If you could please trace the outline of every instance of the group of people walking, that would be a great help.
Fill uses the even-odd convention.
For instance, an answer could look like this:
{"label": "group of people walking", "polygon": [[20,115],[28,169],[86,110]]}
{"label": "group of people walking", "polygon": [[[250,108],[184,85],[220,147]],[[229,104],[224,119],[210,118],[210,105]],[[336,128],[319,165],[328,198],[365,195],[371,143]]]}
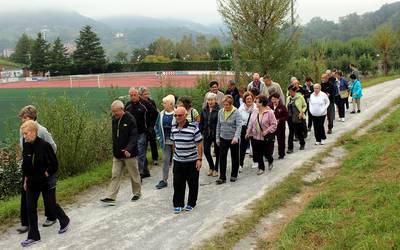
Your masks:
{"label": "group of people walking", "polygon": [[[191,211],[196,207],[199,185],[199,170],[204,165],[208,165],[207,176],[216,177],[216,184],[221,185],[227,182],[228,153],[230,150],[230,182],[236,182],[245,165],[246,153],[252,152],[252,168],[258,168],[257,175],[263,175],[266,170],[264,157],[267,161],[267,169],[272,170],[274,163],[273,151],[277,140],[279,160],[294,152],[294,141],[300,142],[299,150],[304,150],[308,134],[314,126],[315,145],[323,145],[327,135],[332,133],[335,117],[335,105],[338,109],[339,121],[345,122],[345,108],[349,109],[348,98],[352,96],[353,108],[352,113],[361,112],[360,101],[362,94],[361,83],[356,72],[352,72],[349,82],[340,70],[328,70],[321,77],[321,84],[315,83],[307,76],[303,86],[297,78],[293,77],[285,95],[279,83],[274,82],[268,74],[262,78],[258,73],[253,73],[253,81],[244,89],[239,90],[234,80],[229,81],[226,92],[221,92],[218,81],[211,81],[200,112],[193,107],[191,97],[187,96],[176,97],[173,93],[162,98],[163,109],[159,112],[147,88],[137,89],[133,87],[129,89],[130,100],[125,104],[118,99],[111,104],[112,118],[112,146],[113,158],[111,182],[105,195],[101,202],[114,206],[122,179],[123,167],[128,170],[132,188],[131,201],[135,202],[142,197],[141,184],[143,179],[151,176],[148,166],[146,152],[149,143],[151,147],[153,166],[158,164],[157,141],[160,146],[162,154],[162,179],[154,186],[158,189],[168,187],[171,166],[173,166],[173,211],[178,214],[183,211]],[[56,145],[47,130],[36,122],[36,110],[32,105],[21,109],[21,146],[23,150],[22,168],[24,173],[24,185],[21,198],[21,218],[22,226],[19,230],[20,234],[29,230],[28,239],[21,244],[27,246],[40,240],[37,222],[37,200],[41,192],[44,198],[47,221],[44,226],[51,226],[58,219],[60,223],[59,234],[67,231],[70,221],[61,208],[57,205],[55,197],[56,174],[57,168]],[[188,200],[185,204],[186,182],[189,188]],[[286,148],[286,123],[289,129]],[[203,165],[203,154],[208,163]],[[328,120],[327,129],[324,120]]]}

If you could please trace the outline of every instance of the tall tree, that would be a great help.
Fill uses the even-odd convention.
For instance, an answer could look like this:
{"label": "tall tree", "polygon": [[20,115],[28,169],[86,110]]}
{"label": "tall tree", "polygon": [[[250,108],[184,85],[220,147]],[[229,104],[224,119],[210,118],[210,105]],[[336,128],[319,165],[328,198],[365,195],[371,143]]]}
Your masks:
{"label": "tall tree", "polygon": [[385,75],[387,75],[389,71],[390,55],[395,45],[395,35],[393,30],[391,26],[389,25],[383,25],[375,32],[372,38],[374,44],[376,48],[379,52],[382,59],[383,68]]}
{"label": "tall tree", "polygon": [[115,60],[120,63],[127,63],[128,61],[128,53],[126,52],[121,51],[119,52],[115,55]]}
{"label": "tall tree", "polygon": [[42,33],[38,32],[36,40],[33,43],[31,50],[31,63],[30,67],[33,72],[43,74],[48,71],[49,55],[49,47],[50,47],[46,40],[42,37]]}
{"label": "tall tree", "polygon": [[262,72],[278,70],[288,65],[293,51],[293,47],[297,44],[298,36],[297,27],[290,25],[290,20],[291,0],[218,0],[218,9],[231,33],[237,35],[237,39],[239,50],[239,55],[242,60],[255,60],[256,66],[254,70],[258,70]]}
{"label": "tall tree", "polygon": [[11,55],[11,60],[17,63],[28,65],[30,64],[30,54],[31,48],[33,41],[24,33],[19,39],[17,43],[15,48],[15,52]]}
{"label": "tall tree", "polygon": [[181,40],[177,45],[177,53],[179,53],[182,58],[188,60],[195,54],[195,45],[193,39],[191,35],[184,35]]}
{"label": "tall tree", "polygon": [[60,38],[58,37],[54,42],[50,50],[49,55],[49,67],[48,67],[51,74],[52,75],[64,75],[68,73],[68,69],[70,65],[70,62],[67,51],[67,48],[65,48]]}
{"label": "tall tree", "polygon": [[80,33],[79,37],[76,41],[76,48],[77,48],[73,54],[73,61],[75,65],[79,72],[84,73],[90,73],[103,72],[106,65],[106,61],[105,52],[97,35],[93,30],[92,32],[92,27],[87,25],[83,27]]}
{"label": "tall tree", "polygon": [[197,36],[196,37],[196,53],[199,55],[206,55],[208,51],[208,41],[205,35],[201,34]]}
{"label": "tall tree", "polygon": [[159,38],[149,45],[149,54],[154,55],[169,57],[173,57],[175,54],[175,46],[173,42],[169,39],[164,37],[159,37]]}

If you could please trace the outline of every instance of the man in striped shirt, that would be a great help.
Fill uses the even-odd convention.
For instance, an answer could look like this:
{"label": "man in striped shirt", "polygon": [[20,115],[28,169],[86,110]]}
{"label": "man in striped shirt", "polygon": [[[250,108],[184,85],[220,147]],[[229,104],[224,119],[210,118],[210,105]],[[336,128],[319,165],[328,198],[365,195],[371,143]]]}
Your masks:
{"label": "man in striped shirt", "polygon": [[[174,162],[173,173],[173,180],[174,192],[173,199],[174,213],[178,214],[184,210],[187,211],[192,211],[196,204],[198,194],[199,180],[199,172],[202,165],[202,137],[200,131],[195,125],[191,124],[186,120],[187,112],[184,107],[178,107],[175,111],[176,123],[178,123],[171,128],[171,139],[174,143],[174,153],[173,158]],[[184,206],[186,183],[188,183],[189,191],[188,202],[186,206]]]}

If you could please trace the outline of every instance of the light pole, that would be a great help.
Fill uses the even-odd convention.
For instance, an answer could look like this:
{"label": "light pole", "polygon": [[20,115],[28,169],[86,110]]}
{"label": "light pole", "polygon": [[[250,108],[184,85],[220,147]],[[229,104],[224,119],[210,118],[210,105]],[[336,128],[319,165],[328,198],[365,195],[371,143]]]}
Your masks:
{"label": "light pole", "polygon": [[235,80],[236,84],[238,84],[240,79],[239,79],[240,77],[238,61],[238,35],[235,31],[233,34],[233,66],[235,74]]}

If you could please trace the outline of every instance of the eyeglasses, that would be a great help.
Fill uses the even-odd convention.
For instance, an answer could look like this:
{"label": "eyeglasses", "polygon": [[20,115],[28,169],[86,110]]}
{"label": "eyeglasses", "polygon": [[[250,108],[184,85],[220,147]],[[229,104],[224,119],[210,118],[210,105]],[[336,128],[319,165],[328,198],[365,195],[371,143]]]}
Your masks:
{"label": "eyeglasses", "polygon": [[174,114],[174,117],[180,117],[184,116],[184,114]]}

